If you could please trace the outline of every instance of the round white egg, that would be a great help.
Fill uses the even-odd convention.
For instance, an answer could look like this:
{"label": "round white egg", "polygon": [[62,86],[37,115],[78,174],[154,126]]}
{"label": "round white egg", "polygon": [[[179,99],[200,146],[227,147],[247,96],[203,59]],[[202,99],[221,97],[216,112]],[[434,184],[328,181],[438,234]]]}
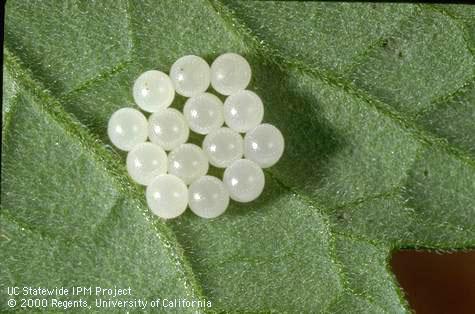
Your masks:
{"label": "round white egg", "polygon": [[251,67],[245,58],[235,53],[225,53],[215,59],[211,66],[211,85],[216,91],[224,95],[230,95],[246,88],[251,80]]}
{"label": "round white egg", "polygon": [[244,156],[249,159],[257,163],[260,167],[265,168],[273,166],[281,157],[284,151],[285,144],[283,136],[279,129],[272,125],[264,123],[256,127],[247,133],[244,138]]}
{"label": "round white egg", "polygon": [[170,152],[168,158],[168,172],[180,178],[188,185],[200,177],[206,175],[209,165],[207,157],[200,147],[194,144],[187,143],[179,146]]}
{"label": "round white egg", "polygon": [[175,96],[175,90],[172,82],[168,75],[160,71],[152,70],[142,73],[136,80],[133,87],[133,96],[136,103],[142,110],[149,112],[156,112],[162,109],[164,109],[170,106]]}
{"label": "round white egg", "polygon": [[112,144],[118,148],[125,151],[129,151],[135,147],[138,144],[145,142],[147,138],[147,120],[141,112],[132,108],[122,108],[112,114],[111,118],[109,119],[107,132]]}
{"label": "round white egg", "polygon": [[238,132],[243,133],[248,131],[261,123],[264,115],[264,109],[263,104],[259,96],[253,92],[248,90],[242,90],[227,97],[224,103],[224,119],[226,124],[232,129]]}
{"label": "round white egg", "polygon": [[206,134],[221,127],[224,123],[223,110],[223,104],[219,98],[212,94],[208,93],[202,93],[188,99],[186,102],[183,110],[185,118],[191,130],[199,134]]}
{"label": "round white egg", "polygon": [[210,163],[215,167],[224,168],[230,165],[235,161],[243,157],[243,139],[241,135],[235,131],[225,127],[223,127],[209,133],[202,142],[203,150],[207,156]]}
{"label": "round white egg", "polygon": [[229,193],[222,181],[215,177],[211,176],[203,176],[193,182],[189,187],[189,198],[188,203],[191,210],[197,215],[203,218],[208,218],[208,219],[217,217],[224,213],[229,204]]}
{"label": "round white egg", "polygon": [[161,146],[164,150],[171,150],[186,142],[189,136],[189,128],[183,114],[177,110],[172,108],[166,108],[152,114],[149,118],[148,134],[151,142]]}
{"label": "round white egg", "polygon": [[126,164],[127,170],[132,179],[138,183],[144,185],[148,185],[156,176],[167,173],[167,156],[164,150],[160,146],[148,142],[137,144],[127,155]]}
{"label": "round white egg", "polygon": [[200,57],[193,55],[188,55],[178,59],[172,66],[170,72],[170,77],[174,85],[176,92],[181,95],[187,97],[191,97],[204,92],[207,90],[210,84],[210,68],[207,62]]}
{"label": "round white egg", "polygon": [[238,202],[249,202],[255,200],[263,191],[265,183],[265,177],[261,168],[254,162],[247,159],[240,159],[235,162],[225,170],[223,177],[223,181],[229,192],[231,199],[232,199]]}
{"label": "round white egg", "polygon": [[162,218],[169,219],[180,216],[186,209],[188,202],[188,189],[184,182],[176,176],[168,174],[164,174],[155,178],[146,188],[146,196],[147,204],[154,214]]}

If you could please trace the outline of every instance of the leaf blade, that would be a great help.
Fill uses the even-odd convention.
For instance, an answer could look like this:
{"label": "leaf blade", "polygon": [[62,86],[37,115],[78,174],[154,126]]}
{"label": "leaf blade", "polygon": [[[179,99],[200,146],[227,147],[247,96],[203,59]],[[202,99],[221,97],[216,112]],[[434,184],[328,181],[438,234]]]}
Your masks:
{"label": "leaf blade", "polygon": [[[88,66],[77,77],[65,72],[66,65],[76,58],[61,60],[51,70],[47,66],[52,60],[38,58],[46,51],[31,49],[32,39],[9,30],[5,39],[22,61],[30,60],[34,78],[42,81],[62,103],[50,106],[51,97],[42,97],[38,107],[60,124],[59,133],[65,131],[85,152],[92,145],[90,156],[96,166],[106,168],[103,182],[92,181],[101,188],[85,194],[100,193],[105,208],[115,208],[114,204],[131,203],[130,207],[139,209],[133,214],[149,216],[139,191],[126,176],[118,161],[123,157],[102,146],[102,142],[108,143],[104,126],[113,110],[133,103],[130,94],[131,81],[143,70],[157,66],[166,70],[174,59],[184,54],[197,53],[210,61],[219,53],[231,50],[243,53],[256,71],[251,86],[265,99],[266,120],[282,128],[288,144],[284,159],[266,174],[266,191],[261,200],[248,206],[231,205],[227,216],[213,222],[203,221],[189,214],[167,226],[154,220],[137,220],[167,240],[170,246],[159,259],[179,261],[183,267],[170,271],[190,285],[191,295],[210,297],[218,311],[242,310],[253,311],[343,311],[347,309],[380,312],[405,312],[408,307],[398,294],[398,288],[386,266],[391,248],[413,246],[447,250],[474,246],[475,232],[471,227],[472,193],[475,189],[470,183],[475,168],[470,137],[457,143],[459,128],[444,134],[446,122],[442,117],[431,129],[418,118],[424,114],[427,122],[439,117],[431,90],[422,88],[423,95],[402,95],[395,105],[376,89],[353,85],[344,78],[378,52],[383,37],[391,35],[399,24],[412,25],[414,16],[432,14],[440,25],[455,27],[451,20],[423,6],[384,5],[373,10],[370,5],[306,4],[302,6],[282,3],[232,3],[271,12],[280,5],[279,14],[272,14],[268,25],[256,22],[247,29],[224,4],[214,1],[184,2],[177,6],[174,1],[161,2],[159,11],[154,3],[120,3],[122,11],[109,15],[113,22],[126,23],[125,47],[104,64]],[[329,36],[321,51],[345,51],[340,57],[313,53],[313,42],[288,47],[282,44],[273,49],[262,45],[258,34],[264,30],[278,35],[289,29],[285,14],[308,15],[315,9],[324,12],[329,18],[343,23],[332,35],[342,39],[332,47]],[[424,99],[430,106],[412,116],[400,99]],[[17,170],[2,164],[2,184],[10,192],[27,192],[3,178],[4,170],[11,179]],[[121,229],[108,229],[107,222],[113,218],[105,212],[104,223],[87,229],[86,236],[105,229],[111,234]],[[340,31],[345,23],[351,23],[349,16],[356,18],[354,35],[361,34],[361,42]],[[23,220],[32,219],[28,225],[48,227],[48,223],[39,223],[43,217],[27,216],[28,203],[23,202]],[[115,191],[127,190],[125,199],[118,197],[113,201],[106,198],[108,185]],[[51,40],[46,28],[40,28],[32,38]],[[306,31],[296,28],[287,41],[305,37]],[[6,157],[21,161],[22,154],[9,147]],[[61,121],[66,112],[75,116],[75,127]],[[469,70],[462,72],[448,90],[452,92]],[[22,137],[7,126],[11,143]],[[366,20],[375,18],[376,29],[364,29]],[[62,197],[48,197],[55,210],[61,202]],[[435,176],[426,180],[424,173],[427,162]],[[354,51],[344,46],[345,40],[358,44]],[[416,51],[425,51],[426,47],[411,44],[407,47]],[[72,190],[58,184],[51,189],[57,192]],[[76,15],[71,25],[91,18]],[[140,269],[147,274],[145,266],[154,255],[148,255]],[[32,190],[31,196],[47,197],[47,193]],[[115,253],[119,243],[104,242]],[[19,181],[28,179],[28,173],[19,171]],[[179,41],[174,36],[174,30],[185,34]],[[472,65],[459,58],[456,66]],[[414,71],[415,79],[423,78],[425,73]],[[176,107],[180,108],[185,99],[178,97]],[[59,51],[53,51],[52,56],[66,58]],[[58,47],[71,40],[70,32]],[[462,120],[464,114],[457,114],[455,124]],[[454,174],[455,185],[445,178]],[[15,200],[7,198],[7,205],[16,205]],[[457,42],[467,35],[457,32]],[[130,212],[117,210],[120,218]],[[6,25],[14,25],[16,19],[8,19]],[[82,209],[87,211],[91,205],[84,202]],[[447,105],[449,109],[458,104],[457,100]],[[448,138],[449,144],[440,141],[440,136]],[[472,107],[467,100],[466,109],[469,114]],[[21,162],[30,169],[33,162]],[[358,254],[358,247],[370,257]],[[447,165],[447,169],[439,169],[439,163]],[[167,291],[164,283],[157,291]],[[194,18],[183,18],[191,11]],[[58,14],[58,9],[44,14]],[[104,35],[98,33],[91,42]],[[377,275],[367,274],[372,269]]]}

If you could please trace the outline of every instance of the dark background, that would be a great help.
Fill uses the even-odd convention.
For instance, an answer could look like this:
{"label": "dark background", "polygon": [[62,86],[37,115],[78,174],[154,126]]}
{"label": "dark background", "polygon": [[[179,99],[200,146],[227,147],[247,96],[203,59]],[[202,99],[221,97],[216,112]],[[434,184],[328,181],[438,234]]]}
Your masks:
{"label": "dark background", "polygon": [[475,313],[475,251],[460,253],[441,254],[428,252],[408,250],[394,252],[391,264],[392,268],[400,284],[405,291],[408,300],[412,309],[418,314],[437,314],[441,313],[446,314]]}

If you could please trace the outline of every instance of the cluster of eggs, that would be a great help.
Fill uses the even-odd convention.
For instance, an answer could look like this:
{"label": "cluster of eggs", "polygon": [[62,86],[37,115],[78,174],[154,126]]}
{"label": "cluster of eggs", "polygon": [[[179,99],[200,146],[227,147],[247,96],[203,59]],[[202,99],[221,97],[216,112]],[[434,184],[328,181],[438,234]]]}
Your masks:
{"label": "cluster of eggs", "polygon": [[[284,140],[280,131],[273,125],[262,123],[264,108],[260,97],[253,92],[246,89],[251,79],[251,68],[246,59],[236,53],[227,53],[217,57],[210,67],[202,58],[192,55],[182,57],[173,64],[168,75],[156,70],[146,71],[137,78],[133,87],[133,96],[136,103],[143,111],[151,113],[148,120],[141,111],[131,108],[123,108],[113,113],[108,124],[108,134],[111,141],[117,148],[128,152],[126,163],[128,173],[133,180],[146,187],[146,201],[153,213],[165,219],[175,218],[183,213],[188,206],[197,215],[204,218],[214,218],[222,214],[228,207],[230,198],[239,202],[249,202],[256,199],[264,189],[265,179],[262,169],[273,165],[281,158],[284,148]],[[174,100],[175,92],[188,98],[182,112],[169,107]],[[190,130],[205,136],[201,147],[187,142]],[[207,174],[210,165],[225,169],[222,181]],[[226,97],[224,103],[216,96],[207,91],[211,83],[214,90]]]}

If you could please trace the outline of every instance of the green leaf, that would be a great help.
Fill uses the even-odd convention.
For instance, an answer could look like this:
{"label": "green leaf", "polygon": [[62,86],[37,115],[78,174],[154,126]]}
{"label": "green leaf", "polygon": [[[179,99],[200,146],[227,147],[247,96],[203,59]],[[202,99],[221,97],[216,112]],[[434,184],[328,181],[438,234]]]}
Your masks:
{"label": "green leaf", "polygon": [[[181,298],[212,301],[211,312],[325,312],[400,313],[410,310],[388,265],[392,251],[403,247],[448,251],[475,248],[475,69],[473,25],[475,10],[472,6],[352,3],[322,3],[223,1],[75,1],[61,3],[54,1],[8,1],[6,11],[4,82],[3,97],[0,235],[0,291],[9,286],[105,286],[132,287],[134,299]],[[282,129],[287,145],[282,161],[266,171],[266,188],[258,201],[243,205],[232,202],[226,214],[215,220],[203,220],[188,212],[170,223],[151,216],[144,200],[144,190],[129,179],[124,168],[124,154],[110,147],[105,128],[111,113],[124,106],[134,106],[130,86],[142,71],[153,68],[166,71],[177,58],[186,54],[201,55],[210,63],[218,54],[229,51],[241,52],[249,61],[254,72],[250,88],[262,96],[266,108],[264,120]],[[1,293],[0,309],[7,310],[6,295]],[[173,106],[180,109],[185,99],[179,96]],[[199,143],[202,138],[194,135],[193,141]],[[93,304],[94,296],[85,298]]]}

